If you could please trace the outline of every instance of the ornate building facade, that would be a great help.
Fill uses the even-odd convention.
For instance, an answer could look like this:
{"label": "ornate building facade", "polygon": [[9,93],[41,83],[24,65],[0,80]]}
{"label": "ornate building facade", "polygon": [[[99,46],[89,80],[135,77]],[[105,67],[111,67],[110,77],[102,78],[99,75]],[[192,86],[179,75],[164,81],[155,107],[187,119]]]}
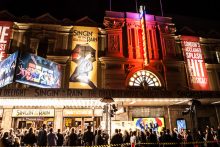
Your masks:
{"label": "ornate building facade", "polygon": [[[186,40],[182,40],[183,36],[189,34],[177,34],[175,25],[170,17],[164,17],[145,14],[141,17],[139,13],[121,12],[106,11],[104,19],[103,25],[99,25],[95,22],[87,17],[81,19],[74,22],[68,19],[58,20],[49,14],[42,15],[34,19],[26,17],[17,18],[5,10],[0,13],[0,18],[2,22],[8,21],[12,23],[11,30],[10,42],[6,53],[9,55],[18,50],[24,52],[28,52],[60,64],[62,76],[61,81],[61,87],[58,89],[37,89],[32,86],[15,82],[1,89],[0,108],[0,127],[6,130],[10,128],[21,128],[33,126],[37,128],[43,123],[51,125],[56,129],[65,129],[68,127],[77,127],[83,131],[86,125],[92,125],[95,129],[100,127],[105,128],[102,124],[106,119],[106,115],[103,115],[103,108],[105,104],[99,100],[104,97],[113,97],[115,106],[124,111],[116,112],[111,122],[123,122],[130,123],[139,118],[160,118],[163,122],[164,127],[171,129],[177,126],[177,120],[185,120],[188,128],[196,127],[202,129],[207,125],[216,127],[219,123],[219,113],[220,109],[218,105],[220,97],[219,92],[219,74],[220,70],[219,61],[219,51],[220,39],[196,37],[198,41]],[[86,82],[77,84],[81,86],[74,85],[69,81],[71,76],[72,58],[76,56],[72,51],[76,49],[74,37],[76,26],[87,27],[81,34],[86,35],[96,34],[97,38],[89,42],[95,41],[98,46],[93,56],[93,69],[97,69],[93,80],[95,88],[84,87]],[[196,60],[195,64],[189,63],[186,57],[189,53],[184,54],[183,41],[195,42],[199,44],[197,48],[198,52],[198,56],[204,56],[204,65],[201,60]],[[207,73],[206,82],[209,86],[207,90],[196,89],[193,85],[191,78],[193,69],[198,70],[204,68]],[[196,119],[182,113],[188,105],[188,102],[193,99],[198,99],[202,104],[196,108],[197,112]],[[95,33],[89,33],[94,29],[98,31]],[[194,123],[202,122],[198,124],[192,124],[192,118]],[[95,45],[91,45],[94,50]],[[191,61],[195,59],[190,58]]]}

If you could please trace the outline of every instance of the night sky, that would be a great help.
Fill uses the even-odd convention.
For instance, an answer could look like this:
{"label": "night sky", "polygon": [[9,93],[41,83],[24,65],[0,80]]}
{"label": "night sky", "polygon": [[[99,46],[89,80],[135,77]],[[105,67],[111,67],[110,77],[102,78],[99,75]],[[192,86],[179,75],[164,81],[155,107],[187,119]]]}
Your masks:
{"label": "night sky", "polygon": [[[75,20],[82,17],[87,16],[98,22],[102,22],[105,10],[109,10],[109,0],[59,0],[61,1],[55,0],[0,0],[0,10],[4,10],[6,9],[10,12],[16,16],[23,16],[25,15],[34,18],[48,12],[53,16],[59,19],[68,18],[72,20]],[[162,0],[164,11],[164,16],[172,16],[173,14],[177,15],[190,16],[208,19],[216,20],[220,20],[220,0],[208,0],[210,1],[204,0]],[[135,0],[112,0],[112,11],[124,11],[135,12],[136,10],[135,4]],[[161,14],[160,7],[160,0],[139,0],[139,3],[145,4],[147,13],[152,14],[159,15]]]}

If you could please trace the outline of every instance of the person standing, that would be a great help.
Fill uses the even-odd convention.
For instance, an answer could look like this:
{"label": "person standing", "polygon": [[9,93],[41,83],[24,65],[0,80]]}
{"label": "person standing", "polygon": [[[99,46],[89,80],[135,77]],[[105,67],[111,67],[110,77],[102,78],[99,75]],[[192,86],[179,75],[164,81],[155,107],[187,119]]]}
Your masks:
{"label": "person standing", "polygon": [[64,137],[63,134],[59,133],[62,131],[59,129],[58,128],[57,138],[58,136],[57,145],[58,146],[62,146],[64,141]]}
{"label": "person standing", "polygon": [[33,132],[33,128],[30,128],[28,133],[24,136],[24,140],[23,140],[25,145],[33,147],[36,142],[37,142],[35,134]]}
{"label": "person standing", "polygon": [[74,128],[71,128],[71,132],[68,139],[69,139],[68,142],[68,146],[76,146],[77,144],[77,135],[74,131]]}
{"label": "person standing", "polygon": [[104,141],[101,135],[101,130],[99,130],[98,129],[97,134],[95,137],[95,145],[104,145]]}
{"label": "person standing", "polygon": [[118,145],[123,143],[123,139],[121,135],[119,133],[118,129],[115,129],[115,133],[112,138],[111,140],[111,144],[115,145],[116,143]]}
{"label": "person standing", "polygon": [[131,147],[135,147],[137,141],[136,132],[135,130],[133,133],[132,131],[132,134],[130,138]]}
{"label": "person standing", "polygon": [[47,135],[47,142],[48,146],[56,146],[57,144],[58,137],[57,136],[53,131],[53,128],[51,128],[50,127],[49,132]]}
{"label": "person standing", "polygon": [[12,146],[12,145],[8,137],[9,137],[9,133],[8,132],[4,132],[3,136],[0,141],[0,146],[3,147],[8,147]]}
{"label": "person standing", "polygon": [[37,140],[37,145],[40,146],[47,146],[47,137],[46,124],[43,124],[41,130],[39,132]]}
{"label": "person standing", "polygon": [[87,132],[84,133],[83,137],[84,145],[87,146],[92,146],[93,141],[94,137],[93,132],[91,132],[91,126],[87,126]]}

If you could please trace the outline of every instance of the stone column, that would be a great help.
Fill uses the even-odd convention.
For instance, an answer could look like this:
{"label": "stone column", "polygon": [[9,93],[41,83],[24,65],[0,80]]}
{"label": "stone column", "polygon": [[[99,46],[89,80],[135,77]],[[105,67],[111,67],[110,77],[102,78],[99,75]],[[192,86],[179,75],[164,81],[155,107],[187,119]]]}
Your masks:
{"label": "stone column", "polygon": [[54,110],[55,108],[54,112],[55,110],[54,123],[54,131],[58,131],[56,130],[61,129],[62,132],[63,128],[63,107],[55,107]]}
{"label": "stone column", "polygon": [[5,110],[3,110],[2,125],[1,127],[5,130],[3,131],[9,131],[9,130],[12,126],[12,110],[13,106],[7,106],[2,108]]}

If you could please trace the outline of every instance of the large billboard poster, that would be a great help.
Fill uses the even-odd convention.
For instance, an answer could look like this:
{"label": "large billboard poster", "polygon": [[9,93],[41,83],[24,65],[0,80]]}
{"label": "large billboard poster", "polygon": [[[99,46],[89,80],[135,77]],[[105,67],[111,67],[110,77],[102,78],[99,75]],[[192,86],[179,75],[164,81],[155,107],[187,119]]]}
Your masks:
{"label": "large billboard poster", "polygon": [[188,75],[189,81],[189,85],[191,89],[196,90],[209,90],[209,83],[208,78],[207,71],[205,67],[205,63],[203,55],[199,41],[199,38],[197,37],[185,36],[181,36],[181,40],[184,57],[187,65]]}
{"label": "large billboard poster", "polygon": [[17,82],[33,86],[43,88],[60,88],[61,86],[61,65],[58,64],[54,62],[50,61],[38,56],[32,54],[26,53],[22,53],[19,58],[19,59],[16,71],[16,82]]}
{"label": "large billboard poster", "polygon": [[12,27],[13,23],[11,22],[4,21],[0,21],[0,61],[1,61],[7,57],[6,50],[8,50],[10,39],[11,34],[12,30]]}
{"label": "large billboard poster", "polygon": [[152,118],[148,117],[150,118],[134,118],[134,122],[136,127],[137,128],[141,130],[153,129],[152,130],[152,131],[161,132],[165,126],[164,118],[162,117],[150,117]]}
{"label": "large billboard poster", "polygon": [[78,88],[89,89],[93,89],[97,87],[97,60],[98,40],[98,28],[94,27],[90,27],[74,26],[73,29],[73,35],[72,46],[73,46],[71,54],[70,76],[69,83],[69,88]]}
{"label": "large billboard poster", "polygon": [[12,54],[7,58],[0,62],[0,87],[4,87],[4,86],[9,84],[13,82],[14,78],[15,71],[16,67],[17,58],[18,56],[18,52],[16,52]]}

